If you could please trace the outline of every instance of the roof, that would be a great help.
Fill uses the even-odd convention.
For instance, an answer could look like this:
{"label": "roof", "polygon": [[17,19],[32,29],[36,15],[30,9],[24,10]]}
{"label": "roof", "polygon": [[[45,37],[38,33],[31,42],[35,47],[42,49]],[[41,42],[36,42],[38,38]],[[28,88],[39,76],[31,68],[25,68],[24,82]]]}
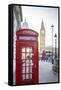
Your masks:
{"label": "roof", "polygon": [[41,30],[45,30],[43,19],[41,25]]}
{"label": "roof", "polygon": [[31,29],[19,29],[16,33],[17,36],[36,36],[37,38],[38,34],[36,31],[35,31]]}

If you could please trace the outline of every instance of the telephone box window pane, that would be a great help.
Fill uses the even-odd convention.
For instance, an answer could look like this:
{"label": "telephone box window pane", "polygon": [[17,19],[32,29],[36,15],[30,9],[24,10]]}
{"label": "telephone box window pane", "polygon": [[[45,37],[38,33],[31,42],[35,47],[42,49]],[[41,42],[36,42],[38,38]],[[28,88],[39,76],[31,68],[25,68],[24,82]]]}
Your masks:
{"label": "telephone box window pane", "polygon": [[25,62],[24,58],[23,60],[22,58],[22,64],[26,63]]}
{"label": "telephone box window pane", "polygon": [[22,48],[22,52],[25,52],[25,48]]}
{"label": "telephone box window pane", "polygon": [[25,59],[25,53],[22,53],[22,59]]}
{"label": "telephone box window pane", "polygon": [[26,73],[29,73],[29,67],[26,67]]}
{"label": "telephone box window pane", "polygon": [[26,52],[29,52],[29,47],[27,47],[26,50]]}
{"label": "telephone box window pane", "polygon": [[29,74],[26,74],[26,79],[29,79]]}
{"label": "telephone box window pane", "polygon": [[25,73],[25,67],[22,67],[22,73]]}
{"label": "telephone box window pane", "polygon": [[22,74],[22,78],[24,81],[25,77],[25,74]]}
{"label": "telephone box window pane", "polygon": [[32,52],[32,48],[31,46],[29,52]]}
{"label": "telephone box window pane", "polygon": [[32,53],[34,53],[34,48],[32,48]]}
{"label": "telephone box window pane", "polygon": [[29,62],[30,64],[29,60],[26,60],[26,66],[29,66]]}
{"label": "telephone box window pane", "polygon": [[33,60],[34,54],[35,53],[31,53],[30,55],[32,60]]}
{"label": "telephone box window pane", "polygon": [[29,59],[30,55],[29,53],[26,53],[26,59]]}
{"label": "telephone box window pane", "polygon": [[30,66],[33,66],[33,60],[30,60]]}
{"label": "telephone box window pane", "polygon": [[30,73],[32,73],[32,67],[30,67]]}
{"label": "telephone box window pane", "polygon": [[32,79],[32,74],[30,74],[30,79]]}
{"label": "telephone box window pane", "polygon": [[27,60],[31,60],[32,58],[31,53],[26,53],[26,58]]}
{"label": "telephone box window pane", "polygon": [[27,47],[26,50],[26,52],[32,52],[32,47]]}
{"label": "telephone box window pane", "polygon": [[25,66],[25,63],[23,63],[22,66]]}

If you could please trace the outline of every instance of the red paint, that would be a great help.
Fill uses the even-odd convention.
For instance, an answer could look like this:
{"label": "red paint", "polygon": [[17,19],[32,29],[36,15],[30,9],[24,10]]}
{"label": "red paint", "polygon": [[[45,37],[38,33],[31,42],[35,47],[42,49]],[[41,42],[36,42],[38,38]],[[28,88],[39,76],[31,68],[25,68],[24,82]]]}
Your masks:
{"label": "red paint", "polygon": [[[39,78],[38,75],[39,77],[38,72],[39,74],[38,69],[39,71],[38,66],[39,66],[38,63],[38,33],[30,29],[20,29],[20,30],[16,32],[17,39],[16,42],[16,82],[17,86],[19,84],[27,84],[38,83],[39,80],[37,79]],[[35,38],[35,40],[24,40],[26,39],[22,40],[21,39],[19,40],[20,35],[21,36],[26,36],[24,37],[29,36],[30,37],[31,36]],[[22,49],[25,50],[23,53]],[[26,79],[23,79],[23,75],[24,77]],[[24,71],[22,71],[23,68]],[[28,59],[28,63],[27,61]]]}

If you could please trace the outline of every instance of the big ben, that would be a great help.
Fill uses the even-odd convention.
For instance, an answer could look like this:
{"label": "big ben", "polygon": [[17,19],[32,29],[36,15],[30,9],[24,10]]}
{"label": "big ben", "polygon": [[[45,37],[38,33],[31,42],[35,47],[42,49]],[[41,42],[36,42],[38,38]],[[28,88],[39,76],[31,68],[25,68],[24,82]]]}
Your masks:
{"label": "big ben", "polygon": [[45,49],[45,29],[43,19],[41,23],[40,36],[40,54],[42,54],[42,53]]}

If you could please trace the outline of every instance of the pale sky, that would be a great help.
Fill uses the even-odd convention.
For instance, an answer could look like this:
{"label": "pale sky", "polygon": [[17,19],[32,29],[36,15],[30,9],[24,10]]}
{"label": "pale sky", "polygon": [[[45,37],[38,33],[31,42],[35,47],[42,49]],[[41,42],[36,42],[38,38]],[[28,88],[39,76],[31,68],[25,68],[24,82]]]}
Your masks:
{"label": "pale sky", "polygon": [[[29,28],[34,30],[38,32],[39,33],[40,33],[41,23],[43,18],[45,28],[46,36],[45,38],[47,39],[45,40],[46,42],[45,41],[47,47],[48,46],[52,46],[52,30],[51,26],[53,23],[54,27],[54,33],[53,31],[54,35],[56,33],[58,36],[58,8],[52,8],[48,7],[50,8],[46,7],[34,7],[28,6],[30,7],[26,6],[22,6],[22,10],[23,20],[23,22],[25,18],[28,23],[29,27]],[[54,42],[55,42],[55,41],[54,40]],[[54,46],[55,46],[55,45],[54,44]]]}

